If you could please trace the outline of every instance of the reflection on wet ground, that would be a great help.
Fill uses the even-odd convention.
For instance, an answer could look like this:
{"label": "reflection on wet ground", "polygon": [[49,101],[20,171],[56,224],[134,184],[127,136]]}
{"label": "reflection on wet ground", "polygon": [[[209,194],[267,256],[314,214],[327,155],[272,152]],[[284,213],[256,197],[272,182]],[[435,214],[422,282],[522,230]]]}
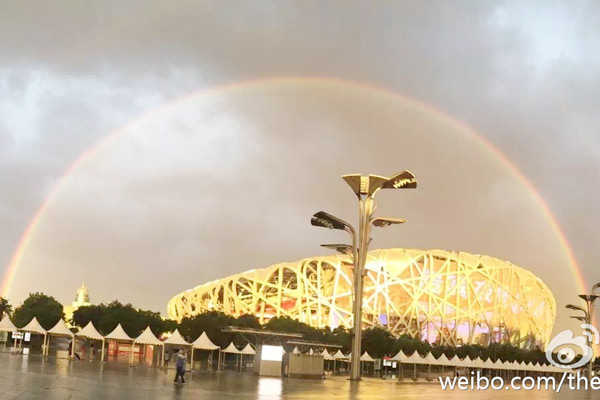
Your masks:
{"label": "reflection on wet ground", "polygon": [[186,373],[186,385],[173,384],[174,370],[163,370],[144,366],[132,367],[118,363],[102,364],[51,358],[43,360],[38,356],[17,356],[0,352],[0,399],[219,399],[235,400],[240,399],[343,399],[347,400],[362,399],[518,399],[536,400],[551,399],[600,399],[600,394],[596,393],[563,391],[559,394],[543,391],[443,391],[437,383],[400,383],[394,380],[366,379],[359,383],[352,383],[344,377],[329,377],[324,380],[285,379],[274,378],[259,378],[251,374],[231,372],[216,373],[196,372],[192,374]]}

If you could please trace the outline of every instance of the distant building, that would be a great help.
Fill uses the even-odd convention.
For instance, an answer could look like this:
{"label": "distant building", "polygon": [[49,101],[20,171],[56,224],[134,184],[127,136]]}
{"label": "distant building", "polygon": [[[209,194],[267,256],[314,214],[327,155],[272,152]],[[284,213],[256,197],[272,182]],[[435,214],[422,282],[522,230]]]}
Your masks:
{"label": "distant building", "polygon": [[89,292],[87,287],[84,282],[81,287],[78,289],[74,300],[70,306],[63,306],[63,311],[65,315],[65,320],[69,323],[73,316],[73,313],[80,307],[85,306],[89,306],[90,304],[89,296]]}

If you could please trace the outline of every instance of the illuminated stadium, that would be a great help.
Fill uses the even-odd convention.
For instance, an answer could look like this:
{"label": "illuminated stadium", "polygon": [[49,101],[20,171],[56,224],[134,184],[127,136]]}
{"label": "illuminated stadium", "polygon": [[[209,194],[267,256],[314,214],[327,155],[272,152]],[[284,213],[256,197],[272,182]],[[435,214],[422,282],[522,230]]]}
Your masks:
{"label": "illuminated stadium", "polygon": [[[508,343],[526,348],[544,347],[549,339],[555,319],[555,300],[549,288],[534,274],[511,263],[487,256],[439,250],[395,249],[370,251],[365,272],[363,303],[363,327],[383,326],[396,336],[406,334],[442,345]],[[276,316],[288,316],[318,328],[343,326],[349,329],[352,325],[352,292],[353,272],[349,257],[341,255],[330,255],[277,264],[266,268],[248,271],[204,284],[173,297],[168,304],[168,316],[177,320],[211,310],[221,311],[233,316],[254,313],[263,323]]]}

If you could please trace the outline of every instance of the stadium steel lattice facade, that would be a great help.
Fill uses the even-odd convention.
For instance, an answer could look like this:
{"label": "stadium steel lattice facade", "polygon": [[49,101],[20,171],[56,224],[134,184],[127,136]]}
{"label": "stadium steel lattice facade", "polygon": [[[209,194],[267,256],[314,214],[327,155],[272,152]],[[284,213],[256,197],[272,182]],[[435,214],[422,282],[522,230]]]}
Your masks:
{"label": "stadium steel lattice facade", "polygon": [[[396,336],[406,334],[444,345],[510,343],[524,347],[545,346],[549,339],[555,319],[555,300],[547,286],[532,273],[513,264],[491,257],[460,252],[410,249],[383,249],[369,252],[365,274],[363,302],[363,327],[384,326]],[[173,297],[168,304],[168,317],[179,320],[208,310],[218,310],[234,316],[254,313],[263,323],[275,316],[289,316],[315,327],[352,327],[352,293],[353,271],[348,256],[334,255],[309,258],[294,262],[277,264],[266,268],[249,271],[204,284]]]}

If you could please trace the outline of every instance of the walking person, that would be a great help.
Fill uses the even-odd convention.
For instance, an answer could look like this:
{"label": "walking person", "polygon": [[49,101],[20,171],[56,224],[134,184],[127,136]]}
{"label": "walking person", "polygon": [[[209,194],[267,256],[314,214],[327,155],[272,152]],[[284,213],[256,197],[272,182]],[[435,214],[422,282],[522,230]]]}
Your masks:
{"label": "walking person", "polygon": [[165,368],[168,368],[169,363],[171,360],[171,350],[167,350],[164,357],[164,362]]}
{"label": "walking person", "polygon": [[72,339],[69,343],[68,348],[68,354],[70,358],[72,351],[73,353],[73,357],[77,359],[77,360],[81,360],[81,359],[78,353],[72,350],[73,348],[72,346],[74,345]]}
{"label": "walking person", "polygon": [[89,362],[90,362],[94,361],[96,354],[96,350],[94,345],[93,342],[90,346]]}
{"label": "walking person", "polygon": [[67,350],[69,353],[69,357],[71,357],[71,353],[73,353],[73,358],[75,358],[79,360],[81,360],[82,359],[78,356],[80,355],[74,352],[76,351],[73,351],[73,340],[69,341],[69,349]]}
{"label": "walking person", "polygon": [[182,384],[185,384],[184,373],[185,375],[186,365],[186,355],[184,351],[180,350],[177,356],[176,361],[176,373],[174,383],[178,383],[178,378],[181,377]]}

